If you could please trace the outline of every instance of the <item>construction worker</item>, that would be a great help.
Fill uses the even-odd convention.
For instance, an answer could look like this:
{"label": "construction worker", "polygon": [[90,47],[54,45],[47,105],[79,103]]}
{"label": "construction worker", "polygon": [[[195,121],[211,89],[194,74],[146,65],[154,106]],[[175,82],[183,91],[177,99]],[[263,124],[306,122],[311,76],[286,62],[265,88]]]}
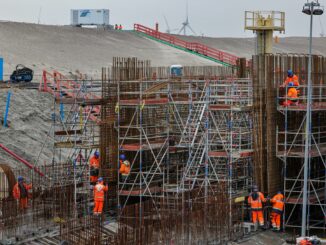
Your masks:
{"label": "construction worker", "polygon": [[287,107],[288,106],[294,105],[298,105],[298,91],[296,87],[293,82],[289,82],[291,83],[288,83],[288,89],[286,99],[283,103],[283,106]]}
{"label": "construction worker", "polygon": [[124,160],[120,166],[120,171],[119,169],[122,179],[121,177],[122,181],[123,182],[124,182],[128,176],[130,172],[130,162],[128,160]]}
{"label": "construction worker", "polygon": [[15,185],[13,189],[13,197],[18,200],[19,200],[19,206],[21,210],[24,210],[28,208],[28,197],[29,193],[28,192],[31,188],[32,190],[32,184],[26,184],[23,177],[21,176],[20,175],[17,179],[17,183]]}
{"label": "construction worker", "polygon": [[92,157],[91,157],[89,161],[90,167],[90,180],[91,184],[95,185],[97,180],[98,180],[99,171],[100,165],[100,155],[98,151],[96,151]]}
{"label": "construction worker", "polygon": [[119,28],[119,30],[122,30],[122,25],[120,23]]}
{"label": "construction worker", "polygon": [[262,227],[264,226],[263,204],[263,203],[267,202],[264,196],[261,192],[258,191],[258,187],[257,186],[253,186],[253,192],[249,194],[248,203],[250,206],[251,207],[252,221],[256,227],[256,224],[259,220],[259,226]]}
{"label": "construction worker", "polygon": [[118,26],[119,25],[115,24],[115,30],[118,30]]}
{"label": "construction worker", "polygon": [[95,201],[94,209],[93,211],[94,215],[100,215],[102,212],[104,204],[105,196],[105,192],[108,191],[108,185],[104,185],[102,176],[99,179],[98,177],[97,183],[94,187],[94,203]]}
{"label": "construction worker", "polygon": [[287,72],[287,77],[283,84],[282,83],[281,87],[285,87],[291,82],[293,82],[294,86],[298,87],[300,85],[299,82],[298,78],[293,72],[290,68]]}
{"label": "construction worker", "polygon": [[281,191],[278,191],[277,193],[270,201],[272,205],[271,221],[273,229],[273,230],[278,231],[280,231],[281,223],[281,215],[283,214],[284,206],[284,197]]}

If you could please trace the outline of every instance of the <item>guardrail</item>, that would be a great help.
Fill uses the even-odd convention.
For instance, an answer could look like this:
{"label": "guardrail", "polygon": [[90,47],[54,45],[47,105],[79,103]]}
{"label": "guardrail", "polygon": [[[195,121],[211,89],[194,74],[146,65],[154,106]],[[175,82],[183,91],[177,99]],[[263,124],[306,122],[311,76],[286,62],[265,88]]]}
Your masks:
{"label": "guardrail", "polygon": [[134,30],[145,34],[155,38],[169,43],[173,45],[181,47],[190,51],[192,51],[217,60],[230,65],[235,66],[237,65],[237,60],[240,58],[236,56],[220,50],[213,48],[210,47],[200,43],[194,42],[188,42],[169,34],[163,33],[139,24],[134,24]]}
{"label": "guardrail", "polygon": [[[75,99],[78,98],[82,98],[86,100],[96,100],[101,99],[101,97],[89,91],[85,92],[82,91],[82,85],[74,80],[68,78],[59,72],[54,70],[53,73],[43,70],[42,80],[40,80],[39,91],[47,92],[53,94],[56,98],[60,100],[62,96],[61,93],[65,95],[62,97],[67,97]],[[91,112],[90,119],[98,123],[100,122],[100,117],[94,114],[100,115],[101,109],[101,105],[96,105],[92,106],[85,106],[85,112]]]}

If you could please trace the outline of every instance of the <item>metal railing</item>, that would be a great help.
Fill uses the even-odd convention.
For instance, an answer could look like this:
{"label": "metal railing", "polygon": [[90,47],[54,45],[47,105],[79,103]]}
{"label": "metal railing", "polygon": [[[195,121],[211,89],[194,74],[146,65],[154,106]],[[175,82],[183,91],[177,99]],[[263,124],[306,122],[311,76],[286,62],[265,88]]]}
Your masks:
{"label": "metal railing", "polygon": [[235,66],[237,65],[237,61],[239,57],[236,56],[226,52],[213,48],[210,47],[200,43],[194,42],[188,42],[178,38],[172,35],[160,32],[150,28],[144,26],[139,24],[134,24],[134,30],[145,34],[151,36],[155,38],[169,43],[192,51],[215,59],[230,65]]}

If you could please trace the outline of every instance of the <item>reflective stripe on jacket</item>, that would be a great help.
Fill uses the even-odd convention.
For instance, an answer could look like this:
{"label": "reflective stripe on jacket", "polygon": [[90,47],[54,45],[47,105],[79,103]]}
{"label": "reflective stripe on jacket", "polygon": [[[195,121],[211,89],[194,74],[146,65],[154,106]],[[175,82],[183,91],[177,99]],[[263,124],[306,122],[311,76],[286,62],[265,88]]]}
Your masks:
{"label": "reflective stripe on jacket", "polygon": [[104,201],[104,194],[107,190],[108,192],[108,187],[103,185],[102,183],[97,183],[99,184],[95,185],[94,190],[94,201]]}
{"label": "reflective stripe on jacket", "polygon": [[253,211],[257,211],[262,210],[263,206],[262,203],[265,202],[266,202],[266,200],[264,196],[261,192],[257,192],[258,196],[259,197],[255,200],[253,200],[252,195],[254,193],[251,193],[248,199],[248,203],[250,204],[251,208]]}
{"label": "reflective stripe on jacket", "polygon": [[277,194],[271,199],[272,207],[272,211],[274,211],[278,213],[282,213],[284,209],[284,198],[283,194]]}

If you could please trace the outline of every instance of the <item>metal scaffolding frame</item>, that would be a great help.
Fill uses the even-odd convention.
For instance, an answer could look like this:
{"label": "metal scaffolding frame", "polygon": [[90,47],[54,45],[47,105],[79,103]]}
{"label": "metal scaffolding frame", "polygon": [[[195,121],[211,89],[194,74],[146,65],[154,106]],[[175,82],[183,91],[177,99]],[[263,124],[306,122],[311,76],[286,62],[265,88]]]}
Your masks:
{"label": "metal scaffolding frame", "polygon": [[[284,192],[286,203],[284,222],[285,227],[293,227],[300,228],[301,224],[296,221],[302,206],[303,184],[304,151],[306,134],[305,133],[305,126],[307,114],[307,85],[299,86],[300,91],[299,104],[286,107],[280,103],[288,99],[287,95],[283,96],[278,95],[279,101],[278,110],[283,117],[285,127],[277,130],[277,157],[282,160],[284,167]],[[326,144],[326,127],[324,126],[326,119],[326,99],[324,95],[326,94],[326,85],[322,84],[316,85],[312,85],[312,105],[311,109],[312,113],[311,144],[309,153],[308,178],[308,201],[307,230],[318,229],[325,230],[326,226],[325,219],[321,219],[320,216],[326,216]]]}
{"label": "metal scaffolding frame", "polygon": [[82,77],[79,79],[70,79],[55,71],[53,77],[53,86],[55,86],[54,95],[53,131],[54,135],[54,143],[52,164],[54,168],[51,174],[51,187],[58,186],[68,186],[72,185],[74,191],[73,195],[74,205],[72,217],[78,217],[81,215],[89,214],[92,197],[92,190],[89,184],[90,175],[89,160],[93,152],[99,148],[99,141],[100,137],[98,124],[100,121],[101,90],[93,87],[95,83],[100,81],[89,80]]}
{"label": "metal scaffolding frame", "polygon": [[[120,220],[131,219],[129,210],[132,203],[137,202],[139,209],[137,213],[140,222],[142,216],[146,214],[146,203],[150,200],[152,209],[160,219],[164,219],[162,209],[168,210],[182,205],[181,212],[185,211],[188,202],[200,203],[204,205],[222,190],[228,201],[224,204],[227,208],[229,227],[241,227],[240,223],[242,219],[241,215],[236,215],[234,198],[247,196],[252,183],[251,171],[252,155],[252,80],[244,79],[214,80],[194,80],[167,79],[163,80],[146,80],[118,81],[117,123],[119,144],[119,154],[124,153],[131,164],[131,171],[127,178],[119,179],[119,198]],[[230,234],[243,231],[234,229]],[[140,223],[138,232],[142,229]]]}

